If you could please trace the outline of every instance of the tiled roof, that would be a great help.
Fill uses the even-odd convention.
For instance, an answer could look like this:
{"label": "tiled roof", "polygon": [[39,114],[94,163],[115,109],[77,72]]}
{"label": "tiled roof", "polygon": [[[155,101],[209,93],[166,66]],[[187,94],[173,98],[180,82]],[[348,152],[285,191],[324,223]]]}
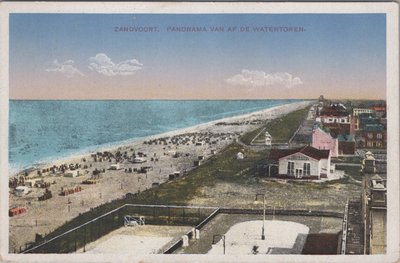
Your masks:
{"label": "tiled roof", "polygon": [[338,117],[348,116],[349,114],[345,108],[344,109],[343,105],[337,104],[339,105],[332,105],[328,107],[325,107],[320,111],[320,115],[331,116],[340,116]]}
{"label": "tiled roof", "polygon": [[304,147],[292,149],[272,149],[270,153],[269,159],[271,160],[275,160],[277,161],[282,158],[296,153],[301,153],[307,156],[317,160],[323,159],[327,159],[329,157],[330,151],[328,150],[320,150],[310,146],[304,146]]}

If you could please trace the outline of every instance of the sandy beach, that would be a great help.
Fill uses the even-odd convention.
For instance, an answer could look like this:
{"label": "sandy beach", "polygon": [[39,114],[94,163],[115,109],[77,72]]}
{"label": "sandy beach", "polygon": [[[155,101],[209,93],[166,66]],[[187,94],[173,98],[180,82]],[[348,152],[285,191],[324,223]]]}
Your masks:
{"label": "sandy beach", "polygon": [[[111,147],[100,149],[90,153],[58,160],[10,177],[10,183],[9,204],[10,208],[23,207],[27,209],[26,213],[10,217],[10,252],[18,251],[21,246],[34,241],[36,234],[45,235],[78,215],[102,204],[123,197],[128,193],[137,193],[166,182],[172,178],[180,177],[202,163],[228,145],[237,140],[242,134],[255,129],[273,119],[309,105],[312,102],[298,102],[234,117],[222,119],[183,129],[153,136]],[[15,195],[15,187],[22,184],[26,185],[30,183],[29,194],[19,196]],[[45,187],[51,192],[51,198],[41,201],[37,199],[46,199],[49,195]]]}

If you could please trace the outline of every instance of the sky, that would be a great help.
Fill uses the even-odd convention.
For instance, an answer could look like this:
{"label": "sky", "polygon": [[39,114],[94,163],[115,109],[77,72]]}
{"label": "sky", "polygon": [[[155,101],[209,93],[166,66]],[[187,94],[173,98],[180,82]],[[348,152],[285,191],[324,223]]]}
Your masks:
{"label": "sky", "polygon": [[320,94],[333,99],[384,99],[386,95],[386,14],[10,14],[10,99],[281,99],[291,98],[306,99],[318,98]]}

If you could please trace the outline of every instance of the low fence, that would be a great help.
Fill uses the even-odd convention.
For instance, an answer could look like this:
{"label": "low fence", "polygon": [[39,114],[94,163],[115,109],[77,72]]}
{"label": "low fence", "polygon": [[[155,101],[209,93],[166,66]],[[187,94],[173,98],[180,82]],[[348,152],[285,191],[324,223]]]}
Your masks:
{"label": "low fence", "polygon": [[[218,208],[215,210],[206,218],[195,227],[195,231],[201,229],[217,215],[219,214],[220,210],[220,208]],[[167,249],[162,253],[164,254],[171,254],[183,245],[183,239],[179,239],[178,241],[173,244]],[[190,231],[185,235],[187,235],[189,240],[193,238],[194,238],[192,229],[191,231]]]}
{"label": "low fence", "polygon": [[69,253],[75,251],[89,243],[122,226],[124,215],[122,211],[124,205],[109,212],[87,222],[79,226],[69,230],[48,240],[45,239],[32,247],[25,250],[21,253]]}
{"label": "low fence", "polygon": [[[313,216],[324,217],[343,218],[343,213],[341,212],[328,211],[308,210],[304,210],[298,209],[298,210],[276,209],[266,209],[265,212],[266,215],[270,215],[295,216]],[[218,212],[220,213],[231,214],[263,214],[263,209],[242,209],[224,208],[220,208]]]}
{"label": "low fence", "polygon": [[126,204],[107,213],[93,219],[77,227],[71,229],[57,236],[47,240],[45,239],[21,252],[24,253],[70,253],[82,248],[85,253],[85,246],[89,243],[94,241],[116,229],[121,228],[124,224],[124,218],[126,215],[141,216],[145,217],[146,224],[157,225],[182,225],[195,226],[200,223],[217,209],[214,207],[178,206],[150,205]]}
{"label": "low fence", "polygon": [[[107,213],[93,219],[81,225],[48,240],[45,240],[25,250],[21,253],[69,253],[74,252],[80,249],[85,253],[85,247],[88,243],[92,242],[124,225],[124,218],[126,215],[137,216],[144,216],[146,224],[155,225],[180,225],[193,226],[193,230],[190,231],[185,235],[190,239],[194,238],[193,231],[200,230],[216,216],[220,214],[263,214],[263,209],[245,209],[227,208],[184,206],[150,205],[132,204],[126,204]],[[315,216],[326,217],[343,218],[343,213],[330,211],[295,210],[275,209],[266,209],[264,213],[269,215],[294,216]],[[171,254],[183,245],[183,239],[181,238],[168,248],[160,252],[166,254]]]}
{"label": "low fence", "polygon": [[[315,216],[324,217],[343,218],[343,213],[339,212],[327,211],[298,210],[273,209],[266,209],[264,214],[278,216],[278,215],[283,216]],[[245,214],[262,215],[265,211],[262,209],[246,209],[224,208],[218,208],[213,212],[199,224],[195,228],[195,230],[199,230],[212,220],[213,218],[219,214]],[[183,237],[173,244],[167,249],[162,253],[166,254],[172,254],[184,244]],[[189,231],[186,235],[190,241],[193,237],[193,231]]]}

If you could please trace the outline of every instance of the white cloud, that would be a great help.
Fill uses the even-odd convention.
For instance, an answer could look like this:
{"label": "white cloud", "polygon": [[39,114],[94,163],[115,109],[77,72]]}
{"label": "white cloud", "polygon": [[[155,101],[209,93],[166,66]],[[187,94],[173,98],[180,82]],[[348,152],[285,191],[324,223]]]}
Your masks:
{"label": "white cloud", "polygon": [[135,74],[135,72],[142,69],[143,64],[136,59],[129,59],[118,63],[114,63],[105,53],[99,53],[92,57],[89,58],[89,69],[93,70],[97,72],[106,76],[118,76],[116,75],[126,76]]}
{"label": "white cloud", "polygon": [[53,62],[52,66],[49,68],[45,69],[45,71],[50,72],[59,72],[61,73],[68,78],[71,78],[78,75],[79,76],[84,76],[84,74],[75,67],[73,66],[74,62],[73,60],[67,60],[61,63],[60,64],[56,58]]}
{"label": "white cloud", "polygon": [[269,74],[263,71],[255,70],[251,70],[243,69],[240,73],[233,76],[225,80],[228,84],[237,86],[254,87],[269,87],[273,86],[280,87],[284,87],[289,89],[299,85],[303,84],[302,80],[298,77],[293,77],[290,73],[284,72],[285,73],[280,72]]}

